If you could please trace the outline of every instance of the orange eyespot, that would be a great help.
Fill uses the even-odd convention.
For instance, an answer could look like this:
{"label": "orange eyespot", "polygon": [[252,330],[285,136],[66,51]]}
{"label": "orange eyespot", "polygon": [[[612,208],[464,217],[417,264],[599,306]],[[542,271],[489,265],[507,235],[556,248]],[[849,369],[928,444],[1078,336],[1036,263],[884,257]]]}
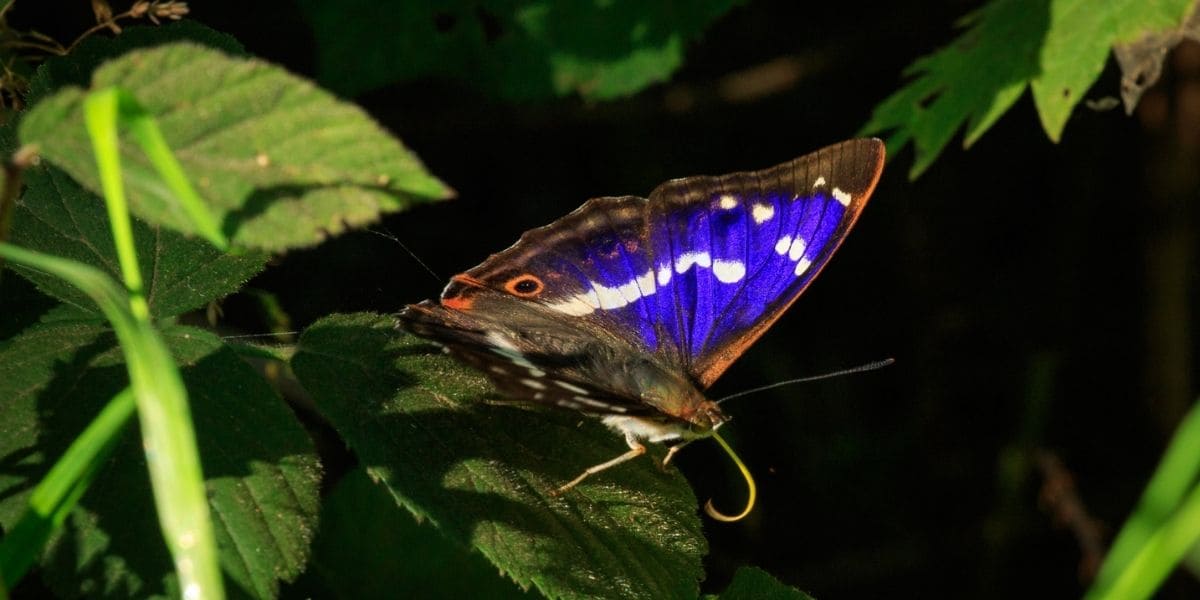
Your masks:
{"label": "orange eyespot", "polygon": [[543,282],[537,277],[531,274],[523,274],[510,279],[505,285],[505,290],[514,295],[521,297],[532,297],[537,295],[543,290],[544,286]]}

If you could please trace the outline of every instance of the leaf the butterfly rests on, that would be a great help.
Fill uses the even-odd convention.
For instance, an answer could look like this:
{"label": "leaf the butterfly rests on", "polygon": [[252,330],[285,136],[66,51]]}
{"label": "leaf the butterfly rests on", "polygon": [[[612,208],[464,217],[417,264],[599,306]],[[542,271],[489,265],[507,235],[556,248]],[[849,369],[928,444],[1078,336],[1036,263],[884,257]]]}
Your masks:
{"label": "leaf the butterfly rests on", "polygon": [[849,140],[762,171],[682,178],[662,184],[645,199],[633,196],[596,198],[552,224],[526,232],[517,243],[462,274],[454,276],[439,300],[408,306],[400,315],[403,328],[444,345],[451,354],[483,371],[503,393],[515,399],[575,409],[596,416],[624,435],[632,451],[584,473],[579,479],[642,453],[640,441],[684,441],[710,435],[728,418],[702,393],[773,324],[819,273],[855,223],[879,179],[884,161],[884,145],[877,139]]}

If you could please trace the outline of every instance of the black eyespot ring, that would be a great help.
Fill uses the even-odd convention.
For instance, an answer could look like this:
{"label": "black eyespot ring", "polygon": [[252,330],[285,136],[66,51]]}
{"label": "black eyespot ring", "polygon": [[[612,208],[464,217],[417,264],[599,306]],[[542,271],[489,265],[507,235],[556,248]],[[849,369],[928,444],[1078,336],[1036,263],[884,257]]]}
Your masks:
{"label": "black eyespot ring", "polygon": [[523,297],[531,297],[541,292],[544,286],[542,281],[534,275],[528,274],[522,274],[509,280],[505,286],[506,290],[515,295]]}

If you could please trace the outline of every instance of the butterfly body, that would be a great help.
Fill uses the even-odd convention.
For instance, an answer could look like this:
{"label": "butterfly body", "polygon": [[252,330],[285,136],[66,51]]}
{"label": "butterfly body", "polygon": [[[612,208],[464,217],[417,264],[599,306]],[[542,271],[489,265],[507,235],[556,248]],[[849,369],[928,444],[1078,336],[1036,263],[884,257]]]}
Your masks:
{"label": "butterfly body", "polygon": [[402,328],[442,344],[450,354],[485,373],[503,394],[514,399],[577,410],[596,417],[625,436],[631,452],[587,471],[567,488],[589,474],[643,453],[640,440],[656,442],[685,441],[710,435],[728,419],[703,391],[786,310],[819,272],[855,222],[878,179],[883,163],[883,144],[876,139],[847,141],[762,171],[679,179],[662,184],[646,199],[631,196],[596,198],[552,224],[526,232],[516,244],[450,280],[439,300],[410,305],[399,315]]}

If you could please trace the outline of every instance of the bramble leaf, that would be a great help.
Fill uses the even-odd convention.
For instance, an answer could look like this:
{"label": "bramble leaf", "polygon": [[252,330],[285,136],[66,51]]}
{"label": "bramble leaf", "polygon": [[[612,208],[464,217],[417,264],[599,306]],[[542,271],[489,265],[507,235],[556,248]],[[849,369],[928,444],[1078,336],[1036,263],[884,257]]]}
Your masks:
{"label": "bramble leaf", "polygon": [[291,365],[328,420],[351,446],[372,476],[381,480],[398,502],[421,518],[428,518],[449,538],[475,547],[519,584],[532,585],[548,597],[660,598],[696,596],[706,544],[701,534],[695,497],[677,471],[662,472],[651,458],[635,460],[586,481],[560,498],[549,492],[587,468],[625,452],[624,442],[593,420],[567,411],[532,410],[485,402],[490,387],[481,375],[444,356],[430,343],[395,331],[393,319],[376,314],[335,315],[318,321],[304,333]]}
{"label": "bramble leaf", "polygon": [[[91,76],[92,90],[115,86],[131,94],[156,120],[168,144],[227,235],[238,246],[273,250],[313,245],[330,235],[379,219],[381,214],[403,210],[415,203],[447,198],[453,191],[427,172],[417,157],[358,108],[279,68],[257,59],[230,56],[218,50],[184,41],[156,47],[135,49],[101,65]],[[82,107],[85,89],[66,85],[30,108],[18,132],[23,144],[36,144],[42,154],[94,193],[100,190],[90,144],[83,124]],[[132,211],[143,220],[193,234],[191,222],[139,148],[128,139],[122,141],[122,161]]]}

